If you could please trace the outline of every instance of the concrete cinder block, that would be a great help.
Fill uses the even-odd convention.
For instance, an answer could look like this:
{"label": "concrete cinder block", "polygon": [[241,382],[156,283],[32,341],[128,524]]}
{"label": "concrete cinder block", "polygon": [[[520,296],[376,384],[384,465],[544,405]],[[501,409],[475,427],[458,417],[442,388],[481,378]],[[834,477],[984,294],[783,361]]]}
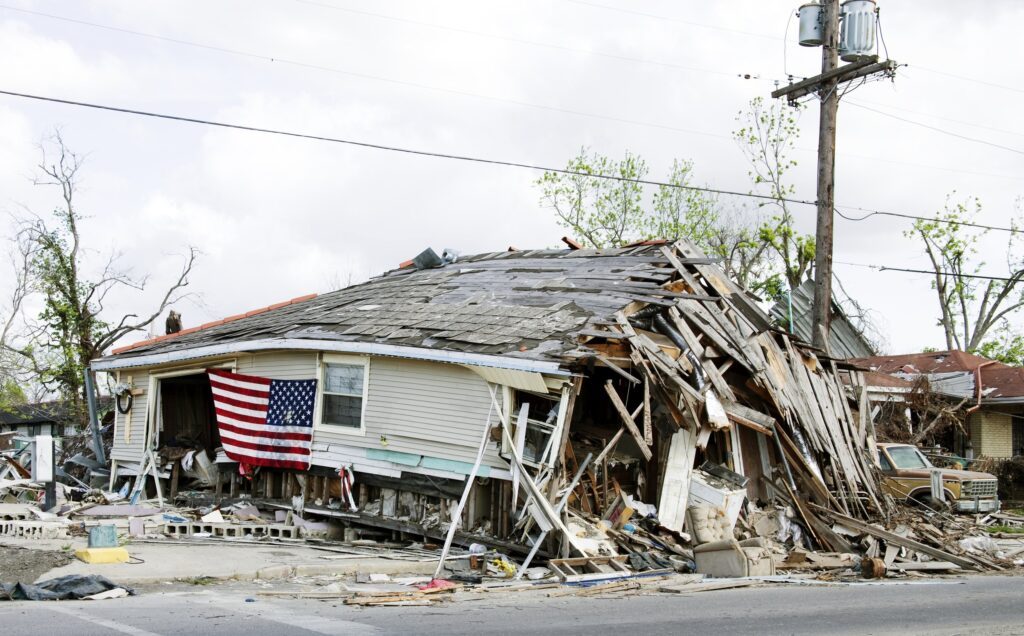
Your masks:
{"label": "concrete cinder block", "polygon": [[68,531],[65,524],[57,522],[29,521],[0,521],[0,536],[35,540],[62,539],[68,537]]}

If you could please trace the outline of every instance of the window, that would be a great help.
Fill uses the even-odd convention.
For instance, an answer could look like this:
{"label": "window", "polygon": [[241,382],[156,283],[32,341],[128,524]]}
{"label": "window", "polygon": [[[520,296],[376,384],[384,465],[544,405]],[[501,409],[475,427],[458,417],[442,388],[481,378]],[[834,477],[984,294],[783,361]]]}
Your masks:
{"label": "window", "polygon": [[366,371],[366,364],[348,364],[324,362],[322,410],[321,422],[326,425],[358,430],[362,428],[362,417]]}
{"label": "window", "polygon": [[892,472],[892,467],[888,459],[885,454],[878,450],[878,458],[880,463],[880,467],[882,472]]}
{"label": "window", "polygon": [[919,451],[915,447],[909,446],[892,446],[887,449],[889,454],[895,467],[899,469],[925,469],[931,467],[929,463]]}
{"label": "window", "polygon": [[[544,462],[546,453],[550,452],[551,436],[554,431],[559,410],[559,400],[553,396],[536,394],[524,391],[517,391],[512,418],[512,422],[517,422],[520,409],[524,403],[529,403],[529,407],[526,430],[521,435],[523,442],[522,455],[523,460],[527,465],[536,466]],[[521,434],[517,430],[517,438]]]}

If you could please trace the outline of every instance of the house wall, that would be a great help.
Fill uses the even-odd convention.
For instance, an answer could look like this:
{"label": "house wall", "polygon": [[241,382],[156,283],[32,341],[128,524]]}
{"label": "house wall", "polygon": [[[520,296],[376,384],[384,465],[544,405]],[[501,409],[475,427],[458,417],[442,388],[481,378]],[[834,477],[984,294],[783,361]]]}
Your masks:
{"label": "house wall", "polygon": [[121,462],[141,462],[143,458],[149,397],[149,385],[150,379],[148,370],[134,370],[130,372],[123,372],[120,377],[121,382],[130,382],[134,387],[142,389],[143,393],[134,397],[131,410],[126,414],[121,414],[115,406],[114,413],[114,435],[112,449],[110,455],[111,459]]}
{"label": "house wall", "polygon": [[[313,464],[327,466],[352,465],[355,469],[398,477],[403,469],[448,478],[463,478],[474,461],[491,404],[487,381],[464,366],[384,357],[372,357],[369,364],[367,397],[364,414],[364,430],[360,433],[315,425]],[[150,372],[159,373],[165,369],[135,370],[130,373],[133,385],[144,390],[135,400],[129,419],[119,413],[115,415],[115,436],[111,457],[121,462],[142,462],[144,450],[146,421],[150,397]],[[239,356],[217,362],[234,362],[235,372],[279,379],[306,379],[318,377],[318,355],[314,352],[274,352]],[[481,475],[505,476],[508,464],[497,455],[497,443],[492,443],[483,460]],[[123,372],[121,380],[126,382],[128,374]],[[492,425],[498,418],[492,415]],[[215,363],[207,362],[197,368]]]}
{"label": "house wall", "polygon": [[[473,371],[462,366],[401,359],[375,357],[370,360],[368,393],[364,413],[365,431],[360,435],[329,427],[318,428],[314,437],[315,463],[337,466],[339,462],[351,461],[354,449],[362,449],[364,459],[395,462],[408,466],[420,455],[443,461],[426,461],[436,470],[466,473],[475,459],[491,403],[487,382]],[[497,455],[497,445],[493,443],[483,459],[483,466],[504,469],[508,464]],[[498,421],[494,414],[492,424]]]}
{"label": "house wall", "polygon": [[1011,415],[1007,412],[982,409],[971,414],[969,420],[969,430],[975,457],[983,456],[1002,459],[1012,457],[1012,436]]}

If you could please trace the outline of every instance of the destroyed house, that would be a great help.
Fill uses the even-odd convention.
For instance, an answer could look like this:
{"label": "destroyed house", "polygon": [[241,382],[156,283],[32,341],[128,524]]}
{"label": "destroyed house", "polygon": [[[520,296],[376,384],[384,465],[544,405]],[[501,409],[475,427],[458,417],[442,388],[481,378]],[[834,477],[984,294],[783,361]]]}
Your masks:
{"label": "destroyed house", "polygon": [[[483,536],[516,550],[535,542],[538,529],[560,531],[563,545],[551,544],[550,553],[606,552],[564,524],[655,515],[670,534],[702,525],[691,518],[696,505],[714,508],[732,530],[744,500],[791,505],[817,544],[839,550],[844,543],[822,518],[828,512],[862,518],[888,509],[877,487],[870,422],[858,412],[858,391],[844,389],[837,363],[774,327],[767,315],[710,260],[685,241],[648,243],[614,249],[513,250],[463,257],[433,268],[404,267],[339,291],[302,298],[118,349],[93,363],[93,370],[113,373],[121,387],[112,453],[112,482],[151,472],[162,476],[164,490],[175,481],[183,449],[198,449],[214,461],[213,489],[224,498],[245,492],[264,500],[304,497],[306,513],[338,518],[354,524],[439,538],[456,513],[464,530],[457,542]],[[225,450],[235,443],[218,429],[218,406],[211,388],[224,373],[275,381],[314,380],[309,457],[291,468],[239,466]]]}
{"label": "destroyed house", "polygon": [[[881,392],[876,386],[902,384],[912,387],[921,382],[932,393],[942,398],[953,410],[964,413],[964,427],[948,430],[940,440],[944,446],[965,457],[984,457],[1002,460],[1024,455],[1024,369],[963,351],[953,350],[908,354],[874,356],[854,359],[849,362],[871,371],[867,383],[873,392]],[[897,393],[888,397],[892,400],[900,399]]]}

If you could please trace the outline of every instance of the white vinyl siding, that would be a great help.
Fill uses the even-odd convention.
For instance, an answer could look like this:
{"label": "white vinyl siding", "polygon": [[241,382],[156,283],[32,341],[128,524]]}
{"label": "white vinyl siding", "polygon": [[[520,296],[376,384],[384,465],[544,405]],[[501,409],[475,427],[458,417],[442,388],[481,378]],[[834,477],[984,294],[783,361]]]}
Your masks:
{"label": "white vinyl siding", "polygon": [[[336,465],[340,456],[365,456],[365,448],[406,453],[472,464],[491,408],[491,399],[487,382],[474,371],[459,365],[374,356],[367,365],[362,436],[339,427],[317,425],[314,434],[314,464]],[[296,380],[317,378],[319,374],[318,354],[314,352],[272,352],[235,356],[235,372],[275,379]],[[160,368],[132,371],[134,385],[146,389],[133,404],[131,444],[125,444],[120,414],[111,456],[119,461],[142,462],[149,391],[149,371],[160,373]],[[505,470],[509,464],[497,455],[497,443],[491,443],[484,458],[483,465]],[[498,415],[491,412],[491,426],[498,425]],[[498,405],[503,404],[500,387],[497,393]],[[329,354],[324,354],[327,362],[332,360]],[[357,360],[359,356],[345,356]]]}
{"label": "white vinyl siding", "polygon": [[135,396],[133,402],[131,410],[128,414],[122,414],[115,409],[115,427],[113,443],[110,455],[111,459],[126,462],[142,462],[145,450],[146,420],[148,415],[150,382],[149,373],[144,370],[136,370],[129,372],[122,372],[121,380],[126,382],[130,374],[132,386],[143,390],[142,394]]}
{"label": "white vinyl siding", "polygon": [[[476,452],[486,423],[491,400],[487,382],[477,374],[463,366],[392,358],[374,357],[369,364],[369,377],[364,416],[365,437],[357,437],[333,432],[327,428],[318,429],[315,437],[317,441],[356,447],[400,452],[471,463],[475,460]],[[491,444],[483,462],[489,466],[505,469],[509,465],[497,455],[497,444]],[[491,415],[492,426],[498,423],[497,413]],[[501,404],[501,390],[497,401]]]}

